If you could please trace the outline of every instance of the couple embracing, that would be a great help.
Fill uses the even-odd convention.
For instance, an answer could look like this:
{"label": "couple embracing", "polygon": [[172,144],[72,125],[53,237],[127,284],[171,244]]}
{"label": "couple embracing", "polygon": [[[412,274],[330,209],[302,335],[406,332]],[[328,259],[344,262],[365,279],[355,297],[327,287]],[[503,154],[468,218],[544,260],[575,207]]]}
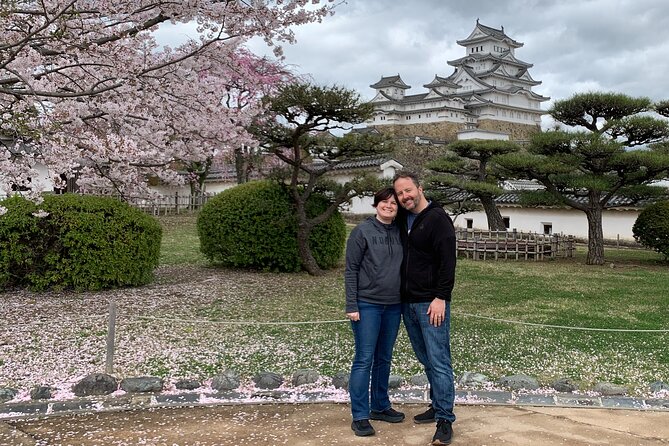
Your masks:
{"label": "couple embracing", "polygon": [[369,420],[397,423],[404,420],[405,415],[392,408],[388,393],[388,386],[393,348],[402,318],[417,359],[424,367],[430,386],[431,405],[426,411],[413,417],[415,423],[437,423],[432,445],[443,445],[451,443],[455,392],[450,347],[450,301],[454,284],[456,257],[456,243],[452,221],[440,205],[427,200],[417,177],[409,173],[398,173],[393,180],[393,187],[382,189],[373,196],[376,215],[364,221],[352,231],[347,243],[345,280],[346,296],[346,314],[351,321],[355,342],[355,355],[352,366],[349,384],[353,422],[351,426],[356,436],[374,435],[375,431]]}

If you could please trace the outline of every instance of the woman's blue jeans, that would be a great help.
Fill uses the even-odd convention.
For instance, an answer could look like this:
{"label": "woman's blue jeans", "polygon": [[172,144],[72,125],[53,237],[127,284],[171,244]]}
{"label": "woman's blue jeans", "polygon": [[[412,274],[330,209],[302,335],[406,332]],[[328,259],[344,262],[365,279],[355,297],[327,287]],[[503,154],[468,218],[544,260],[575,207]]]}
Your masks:
{"label": "woman's blue jeans", "polygon": [[371,411],[384,411],[392,406],[388,395],[388,382],[390,373],[392,353],[397,336],[401,317],[401,304],[389,305],[382,305],[358,301],[360,320],[351,322],[355,341],[355,356],[352,365],[349,386],[353,421],[370,418],[370,376],[371,378]]}
{"label": "woman's blue jeans", "polygon": [[424,303],[405,303],[402,307],[404,324],[410,341],[417,358],[424,367],[430,386],[430,396],[436,419],[442,419],[452,422],[456,420],[453,412],[455,395],[454,380],[451,358],[450,341],[450,303],[446,303],[445,319],[438,328],[430,324],[427,312],[431,302]]}

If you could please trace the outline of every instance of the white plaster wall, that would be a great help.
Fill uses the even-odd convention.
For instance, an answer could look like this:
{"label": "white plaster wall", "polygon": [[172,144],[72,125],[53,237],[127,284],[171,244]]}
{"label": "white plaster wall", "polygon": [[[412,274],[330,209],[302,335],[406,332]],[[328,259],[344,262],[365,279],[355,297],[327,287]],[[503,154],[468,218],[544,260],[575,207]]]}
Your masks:
{"label": "white plaster wall", "polygon": [[365,196],[361,197],[355,197],[350,201],[348,205],[344,205],[340,206],[340,211],[347,213],[356,214],[374,214],[375,210],[373,206],[373,197],[369,196]]}
{"label": "white plaster wall", "polygon": [[[38,162],[34,167],[38,174],[36,178],[34,178],[34,183],[40,187],[42,192],[54,192],[54,185],[50,175],[48,168],[44,165]],[[4,190],[0,189],[0,199],[7,197]],[[0,177],[2,177],[2,172],[0,172]]]}
{"label": "white plaster wall", "polygon": [[466,131],[458,132],[457,137],[458,140],[469,140],[473,139],[492,140],[509,140],[509,134],[491,132],[481,131],[473,130],[475,131]]}
{"label": "white plaster wall", "polygon": [[[500,207],[502,217],[509,217],[510,229],[519,231],[543,233],[543,224],[548,223],[552,224],[553,233],[561,233],[582,238],[588,238],[588,229],[587,218],[583,212],[571,209]],[[633,240],[632,227],[641,211],[635,210],[605,210],[603,216],[603,233],[605,239],[614,239]],[[454,223],[458,226],[466,228],[466,219],[473,218],[473,227],[477,229],[488,229],[486,214],[481,210],[480,212],[473,212],[457,216]]]}

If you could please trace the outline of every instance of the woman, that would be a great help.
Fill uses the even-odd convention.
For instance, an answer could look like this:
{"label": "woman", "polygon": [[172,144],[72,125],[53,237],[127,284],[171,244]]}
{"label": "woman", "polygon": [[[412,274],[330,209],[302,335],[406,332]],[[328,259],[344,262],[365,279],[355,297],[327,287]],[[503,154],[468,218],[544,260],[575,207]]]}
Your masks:
{"label": "woman", "polygon": [[[374,195],[375,217],[370,217],[353,229],[347,242],[345,279],[346,297],[346,313],[351,322],[355,343],[355,357],[352,365],[349,384],[352,412],[352,429],[357,436],[367,436],[375,433],[369,419],[396,423],[404,420],[404,414],[393,409],[388,396],[388,383],[390,372],[392,352],[398,332],[401,315],[400,290],[400,268],[403,254],[398,227],[393,222],[398,210],[398,202],[393,188],[384,188]],[[370,374],[371,378],[371,406],[370,401]]]}

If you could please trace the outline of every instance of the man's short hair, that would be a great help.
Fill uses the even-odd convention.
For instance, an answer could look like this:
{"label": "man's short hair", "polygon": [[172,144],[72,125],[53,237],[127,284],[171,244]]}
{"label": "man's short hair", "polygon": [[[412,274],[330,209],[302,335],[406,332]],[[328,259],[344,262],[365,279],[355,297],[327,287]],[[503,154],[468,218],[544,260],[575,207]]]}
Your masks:
{"label": "man's short hair", "polygon": [[412,181],[416,187],[420,187],[420,182],[417,174],[413,172],[403,171],[399,171],[401,172],[396,173],[393,178],[393,185],[399,179],[404,179],[408,178],[412,180]]}

